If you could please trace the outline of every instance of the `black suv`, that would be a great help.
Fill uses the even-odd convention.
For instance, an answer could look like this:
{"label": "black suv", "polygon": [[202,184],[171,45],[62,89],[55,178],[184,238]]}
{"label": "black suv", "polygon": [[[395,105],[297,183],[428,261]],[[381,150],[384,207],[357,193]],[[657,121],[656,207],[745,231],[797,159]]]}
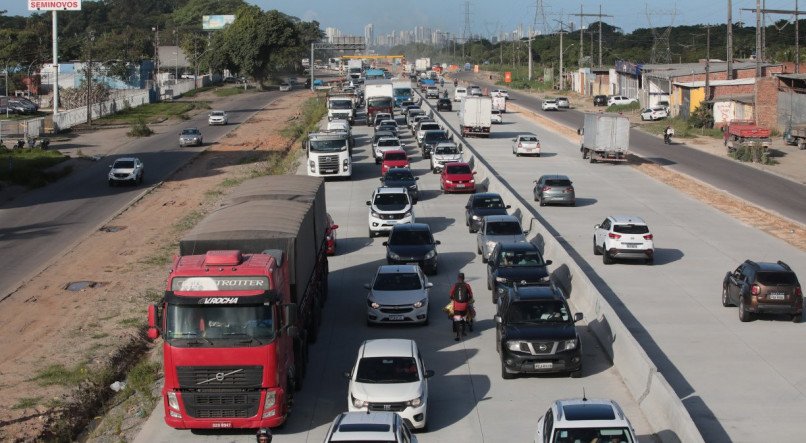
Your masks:
{"label": "black suv", "polygon": [[492,291],[492,300],[495,304],[500,297],[506,293],[516,284],[522,285],[543,283],[547,281],[549,274],[547,267],[552,264],[551,260],[545,261],[537,246],[529,242],[521,243],[498,243],[494,248],[487,263],[487,288]]}
{"label": "black suv", "polygon": [[581,342],[574,323],[583,319],[582,312],[571,315],[571,311],[561,291],[551,285],[525,286],[516,285],[500,299],[496,316],[496,344],[501,360],[502,379],[510,379],[520,372],[531,373],[568,372],[573,377],[579,377],[582,371]]}
{"label": "black suv", "polygon": [[442,130],[429,130],[424,132],[424,134],[421,145],[422,147],[422,157],[425,159],[429,159],[433,150],[438,143],[446,142],[450,141],[450,137],[446,131]]}
{"label": "black suv", "polygon": [[452,111],[452,103],[451,99],[447,98],[440,98],[437,102],[437,110],[440,111]]}
{"label": "black suv", "polygon": [[436,247],[440,242],[434,240],[428,224],[422,223],[396,224],[391,230],[388,241],[382,242],[387,248],[387,263],[391,265],[417,263],[424,272],[430,275],[436,274],[438,269]]}
{"label": "black suv", "polygon": [[412,200],[412,204],[417,203],[419,195],[417,181],[420,178],[414,176],[410,168],[402,167],[404,168],[390,168],[380,180],[384,187],[399,188],[403,188],[407,189]]}
{"label": "black suv", "polygon": [[593,105],[596,106],[607,106],[607,100],[608,100],[606,95],[595,95],[593,99]]}
{"label": "black suv", "polygon": [[734,271],[727,273],[723,281],[722,298],[722,304],[726,307],[738,305],[740,321],[745,322],[752,320],[754,315],[760,313],[785,314],[791,315],[792,322],[801,322],[803,306],[803,297],[801,287],[796,275],[786,263],[779,261],[775,263],[761,262],[747,260]]}
{"label": "black suv", "polygon": [[470,196],[466,206],[466,224],[470,233],[474,233],[478,231],[481,225],[482,220],[484,216],[493,215],[507,215],[507,211],[511,206],[505,205],[500,195],[496,193],[478,193]]}

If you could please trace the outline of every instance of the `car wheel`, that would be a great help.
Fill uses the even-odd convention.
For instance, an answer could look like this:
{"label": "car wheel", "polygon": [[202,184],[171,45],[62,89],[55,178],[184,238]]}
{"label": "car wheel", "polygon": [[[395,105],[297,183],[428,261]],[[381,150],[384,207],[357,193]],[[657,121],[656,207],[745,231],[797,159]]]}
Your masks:
{"label": "car wheel", "polygon": [[645,262],[648,265],[654,265],[654,256],[646,259]]}
{"label": "car wheel", "polygon": [[598,247],[595,242],[595,238],[594,237],[593,246],[593,251],[594,255],[601,255],[601,253]]}
{"label": "car wheel", "polygon": [[793,314],[791,319],[793,323],[800,323],[802,318],[802,314]]}
{"label": "car wheel", "polygon": [[477,254],[480,255],[482,254],[482,252],[481,248],[477,245]]}
{"label": "car wheel", "polygon": [[501,361],[501,371],[502,379],[507,380],[513,379],[515,376],[515,374],[509,373],[506,368],[503,359]]}
{"label": "car wheel", "polygon": [[605,245],[603,245],[602,248],[603,264],[608,265],[612,264],[613,263],[613,259],[606,250]]}
{"label": "car wheel", "polygon": [[538,153],[537,152],[536,157],[540,157],[540,153]]}
{"label": "car wheel", "polygon": [[488,290],[492,290],[492,287],[491,282],[489,277],[488,277],[486,282],[487,284],[487,288]]}
{"label": "car wheel", "polygon": [[375,237],[375,233],[370,229],[368,229],[368,236],[369,238],[373,238]]}
{"label": "car wheel", "polygon": [[725,307],[729,307],[733,306],[733,305],[730,300],[728,295],[727,288],[723,286],[721,300],[722,298],[722,305]]}
{"label": "car wheel", "polygon": [[539,200],[539,206],[541,206],[541,207],[545,206],[545,202],[543,197],[541,195],[541,198]]}
{"label": "car wheel", "polygon": [[744,297],[741,297],[739,303],[739,318],[741,322],[749,322],[752,318],[752,313],[751,313],[747,310],[745,306]]}
{"label": "car wheel", "polygon": [[488,263],[488,259],[483,253],[482,256],[482,263]]}
{"label": "car wheel", "polygon": [[538,195],[534,189],[533,191],[533,199],[536,203],[539,200]]}

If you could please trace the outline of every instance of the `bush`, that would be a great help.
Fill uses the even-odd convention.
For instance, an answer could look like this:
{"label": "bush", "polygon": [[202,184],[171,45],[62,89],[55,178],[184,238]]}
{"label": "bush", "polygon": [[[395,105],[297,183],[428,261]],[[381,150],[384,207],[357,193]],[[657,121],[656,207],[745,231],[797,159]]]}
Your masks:
{"label": "bush", "polygon": [[691,114],[688,120],[689,126],[696,128],[713,128],[714,120],[711,114],[711,111],[705,103],[701,103]]}
{"label": "bush", "polygon": [[131,130],[127,134],[128,136],[133,137],[146,137],[151,135],[155,132],[150,129],[146,123],[144,118],[140,117],[131,125]]}
{"label": "bush", "polygon": [[752,145],[741,145],[731,152],[730,156],[738,161],[759,163],[766,165],[773,165],[778,163],[770,157],[770,154],[759,142]]}
{"label": "bush", "polygon": [[606,112],[622,112],[635,111],[641,109],[640,102],[634,101],[628,104],[624,105],[611,105],[607,107]]}

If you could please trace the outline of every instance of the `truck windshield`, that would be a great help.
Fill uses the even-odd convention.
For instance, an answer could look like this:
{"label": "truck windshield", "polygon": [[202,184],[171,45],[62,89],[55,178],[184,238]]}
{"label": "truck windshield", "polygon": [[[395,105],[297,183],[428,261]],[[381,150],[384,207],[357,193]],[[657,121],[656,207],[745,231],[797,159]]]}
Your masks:
{"label": "truck windshield", "polygon": [[554,433],[554,437],[553,441],[586,442],[600,441],[605,442],[633,443],[631,432],[626,428],[570,428],[568,429],[556,429]]}
{"label": "truck windshield", "polygon": [[371,98],[366,101],[369,107],[392,107],[392,99],[388,97],[379,97],[377,98]]}
{"label": "truck windshield", "polygon": [[419,373],[415,359],[411,357],[367,357],[361,359],[356,372],[355,381],[361,383],[412,383],[419,381]]}
{"label": "truck windshield", "polygon": [[[508,323],[533,323],[556,322],[570,322],[571,318],[567,308],[563,302],[556,300],[538,301],[515,302],[511,304],[507,312],[506,319]],[[593,441],[591,440],[582,440],[585,441]],[[568,441],[576,441],[572,439]]]}
{"label": "truck windshield", "polygon": [[330,109],[352,109],[352,100],[348,100],[344,99],[346,100],[332,100],[329,102],[330,106]]}
{"label": "truck windshield", "polygon": [[215,340],[248,340],[255,339],[259,342],[271,341],[274,337],[274,315],[271,307],[264,305],[233,305],[223,306],[195,305],[168,305],[166,311],[166,332],[165,336],[167,340],[185,340],[198,341],[210,344]]}
{"label": "truck windshield", "polygon": [[412,92],[411,88],[396,88],[395,87],[394,92],[395,97],[412,97]]}
{"label": "truck windshield", "polygon": [[313,152],[342,152],[348,150],[348,144],[346,140],[338,139],[334,140],[310,140],[310,150]]}

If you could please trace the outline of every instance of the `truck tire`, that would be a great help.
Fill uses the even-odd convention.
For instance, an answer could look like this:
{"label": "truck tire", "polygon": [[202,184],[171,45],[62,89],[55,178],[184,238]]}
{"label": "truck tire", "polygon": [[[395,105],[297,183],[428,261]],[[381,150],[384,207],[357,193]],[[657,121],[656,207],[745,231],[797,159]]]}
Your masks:
{"label": "truck tire", "polygon": [[589,155],[589,160],[591,164],[597,163],[594,157],[594,153],[592,152],[590,152]]}
{"label": "truck tire", "polygon": [[580,150],[582,154],[582,160],[587,159],[587,150],[584,148],[580,148]]}

